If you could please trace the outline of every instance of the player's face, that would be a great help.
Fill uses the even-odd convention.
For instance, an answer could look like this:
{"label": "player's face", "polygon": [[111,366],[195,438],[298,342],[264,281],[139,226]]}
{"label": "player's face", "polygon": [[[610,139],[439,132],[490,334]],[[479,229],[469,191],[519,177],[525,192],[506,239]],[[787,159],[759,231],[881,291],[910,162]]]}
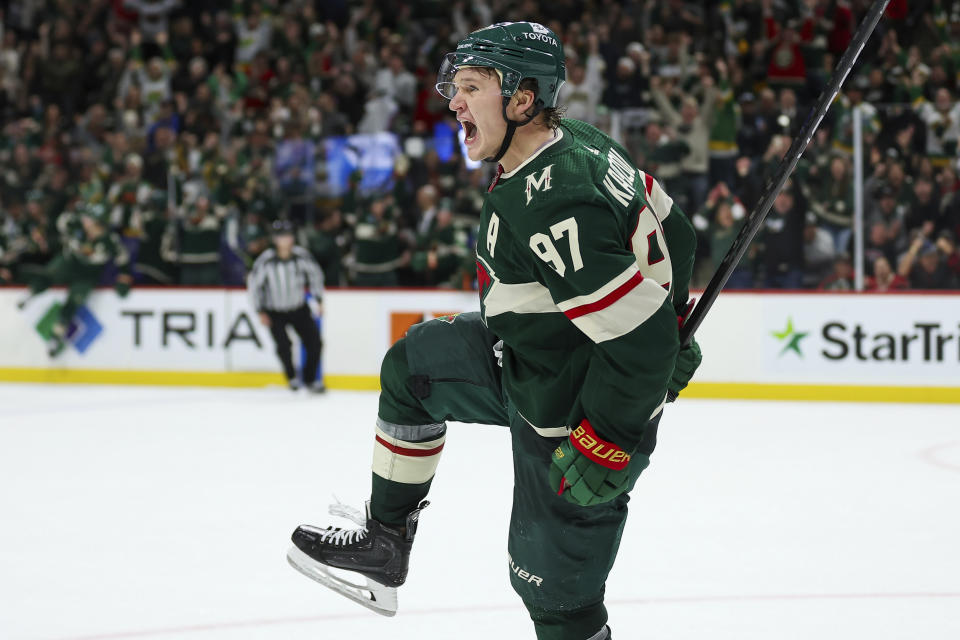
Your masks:
{"label": "player's face", "polygon": [[475,161],[494,156],[498,152],[506,131],[506,124],[502,116],[502,99],[499,77],[495,71],[466,68],[457,72],[454,78],[457,90],[449,105],[450,109],[456,113],[465,133],[465,142],[469,158]]}

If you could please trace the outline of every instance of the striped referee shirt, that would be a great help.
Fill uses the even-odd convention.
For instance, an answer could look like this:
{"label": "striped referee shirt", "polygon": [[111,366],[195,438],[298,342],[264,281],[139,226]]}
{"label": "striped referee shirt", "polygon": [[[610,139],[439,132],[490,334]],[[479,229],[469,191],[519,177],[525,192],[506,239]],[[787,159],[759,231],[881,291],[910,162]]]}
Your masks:
{"label": "striped referee shirt", "polygon": [[291,257],[285,260],[281,259],[274,248],[270,248],[263,252],[255,262],[248,277],[247,287],[254,307],[258,313],[268,311],[292,311],[305,304],[305,292],[309,290],[314,299],[321,300],[323,292],[323,275],[321,269],[308,251],[302,247],[294,246]]}

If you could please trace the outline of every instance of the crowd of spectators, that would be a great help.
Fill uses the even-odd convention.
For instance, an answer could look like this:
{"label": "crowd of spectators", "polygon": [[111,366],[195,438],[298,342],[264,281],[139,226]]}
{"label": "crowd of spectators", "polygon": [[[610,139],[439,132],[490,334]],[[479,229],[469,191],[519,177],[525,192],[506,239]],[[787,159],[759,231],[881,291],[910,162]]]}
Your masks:
{"label": "crowd of spectators", "polygon": [[[269,245],[268,229],[275,218],[293,218],[331,285],[474,287],[472,250],[480,207],[493,167],[468,168],[457,144],[444,148],[458,125],[433,86],[440,59],[468,31],[500,20],[540,20],[561,36],[567,52],[567,80],[559,96],[568,116],[598,125],[624,144],[640,167],[656,176],[694,223],[700,237],[694,284],[704,284],[720,262],[845,48],[869,2],[858,0],[733,0],[699,3],[677,0],[474,0],[470,2],[309,0],[209,1],[161,0],[10,0],[0,18],[0,283],[29,283],[66,244],[58,219],[91,203],[106,203],[110,228],[122,238],[139,284],[241,284],[250,262]],[[960,155],[960,1],[895,0],[733,278],[730,287],[851,289],[853,285],[853,117],[855,106],[862,112],[865,147],[865,266],[869,290],[960,288]],[[343,190],[330,189],[329,140],[345,135],[397,135],[390,179],[371,188],[361,167],[350,175]]]}

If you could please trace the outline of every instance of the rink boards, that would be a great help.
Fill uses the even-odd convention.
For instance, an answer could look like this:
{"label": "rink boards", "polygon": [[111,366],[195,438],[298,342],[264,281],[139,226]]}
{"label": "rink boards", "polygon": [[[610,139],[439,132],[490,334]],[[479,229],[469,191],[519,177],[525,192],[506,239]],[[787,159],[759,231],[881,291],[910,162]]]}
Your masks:
{"label": "rink boards", "polygon": [[[684,393],[689,396],[776,399],[960,402],[960,294],[899,294],[895,295],[732,292],[722,294],[697,334],[705,357],[694,384]],[[44,339],[65,292],[56,289],[35,299],[22,311],[15,304],[26,294],[23,289],[0,287],[0,380],[27,381],[237,386],[259,386],[283,383],[268,331],[259,322],[243,289],[138,288],[122,300],[110,289],[96,291],[70,328],[70,346],[55,361],[47,357]],[[432,290],[349,290],[328,290],[324,300],[324,369],[328,387],[376,390],[379,364],[384,351],[416,321],[478,308],[476,293]]]}

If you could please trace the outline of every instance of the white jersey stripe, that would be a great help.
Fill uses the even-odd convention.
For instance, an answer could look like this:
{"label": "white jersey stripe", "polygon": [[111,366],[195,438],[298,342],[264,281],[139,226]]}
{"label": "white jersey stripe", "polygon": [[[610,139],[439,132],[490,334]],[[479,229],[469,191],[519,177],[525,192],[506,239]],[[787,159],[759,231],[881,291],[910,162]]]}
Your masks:
{"label": "white jersey stripe", "polygon": [[663,190],[658,181],[648,174],[638,169],[641,180],[645,187],[647,198],[651,208],[659,220],[664,220],[669,216],[673,205],[673,199]]}
{"label": "white jersey stripe", "polygon": [[[617,338],[628,333],[651,317],[660,307],[668,295],[667,291],[651,279],[644,279],[639,281],[623,295],[607,306],[597,305],[597,309],[571,318],[572,323],[592,340],[597,343]],[[578,310],[574,309],[568,312],[568,318]]]}
{"label": "white jersey stripe", "polygon": [[561,311],[554,302],[547,287],[537,282],[531,282],[508,284],[499,280],[489,264],[478,255],[477,259],[492,281],[489,288],[483,298],[484,310],[484,316],[488,318],[509,312],[518,313],[557,313]]}
{"label": "white jersey stripe", "polygon": [[485,317],[492,317],[506,312],[521,313],[559,313],[560,309],[553,301],[547,288],[537,282],[514,284],[508,284],[494,280],[484,300]]}
{"label": "white jersey stripe", "polygon": [[667,402],[667,397],[665,393],[664,398],[659,404],[652,412],[650,416],[651,421],[659,413],[663,410],[664,407]]}
{"label": "white jersey stripe", "polygon": [[572,430],[566,426],[558,427],[540,427],[535,425],[521,413],[517,411],[518,415],[539,435],[546,438],[563,437],[567,437]]}
{"label": "white jersey stripe", "polygon": [[558,303],[559,309],[565,313],[574,308],[595,303],[606,297],[639,274],[638,266],[634,263],[607,283],[592,293],[572,298]]}

